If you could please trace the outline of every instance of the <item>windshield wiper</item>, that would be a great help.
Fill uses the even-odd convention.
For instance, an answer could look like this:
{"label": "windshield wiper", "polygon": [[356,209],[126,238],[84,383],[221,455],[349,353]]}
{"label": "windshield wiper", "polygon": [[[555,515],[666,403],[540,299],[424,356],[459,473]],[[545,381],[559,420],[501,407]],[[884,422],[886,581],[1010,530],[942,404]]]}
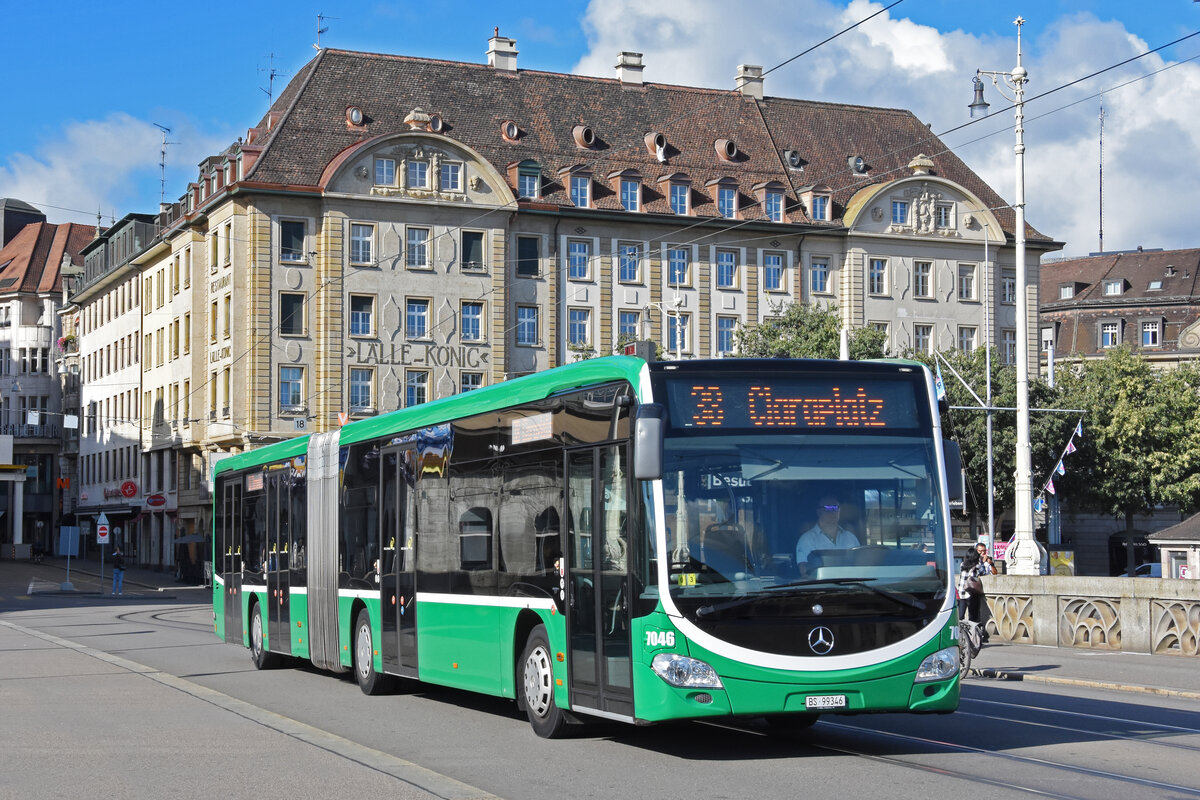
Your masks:
{"label": "windshield wiper", "polygon": [[803,580],[764,588],[765,594],[746,595],[721,603],[716,603],[699,608],[696,613],[699,618],[727,611],[765,599],[775,599],[777,590],[803,586],[832,585],[858,587],[902,605],[922,611],[926,610],[926,603],[911,594],[893,591],[869,584],[877,578],[865,578],[836,578]]}

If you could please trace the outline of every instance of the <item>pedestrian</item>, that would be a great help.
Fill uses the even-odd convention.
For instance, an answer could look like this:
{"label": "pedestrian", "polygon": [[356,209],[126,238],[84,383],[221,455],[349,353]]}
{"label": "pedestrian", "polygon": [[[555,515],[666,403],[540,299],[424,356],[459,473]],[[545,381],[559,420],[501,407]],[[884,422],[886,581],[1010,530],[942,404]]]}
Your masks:
{"label": "pedestrian", "polygon": [[113,559],[112,596],[118,596],[123,594],[123,580],[125,568],[125,563],[123,553],[119,546],[114,549]]}
{"label": "pedestrian", "polygon": [[959,600],[959,615],[961,619],[967,619],[980,625],[981,638],[985,643],[988,638],[982,615],[983,602],[985,597],[982,576],[994,574],[994,569],[986,558],[986,547],[967,552],[962,561],[956,587]]}

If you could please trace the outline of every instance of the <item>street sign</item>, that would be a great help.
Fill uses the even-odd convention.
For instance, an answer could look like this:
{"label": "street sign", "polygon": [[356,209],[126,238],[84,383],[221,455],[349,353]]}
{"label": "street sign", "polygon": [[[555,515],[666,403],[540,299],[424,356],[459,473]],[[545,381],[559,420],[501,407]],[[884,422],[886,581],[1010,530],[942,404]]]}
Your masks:
{"label": "street sign", "polygon": [[109,544],[110,524],[106,514],[102,512],[99,516],[97,520],[96,534],[97,538],[97,544]]}

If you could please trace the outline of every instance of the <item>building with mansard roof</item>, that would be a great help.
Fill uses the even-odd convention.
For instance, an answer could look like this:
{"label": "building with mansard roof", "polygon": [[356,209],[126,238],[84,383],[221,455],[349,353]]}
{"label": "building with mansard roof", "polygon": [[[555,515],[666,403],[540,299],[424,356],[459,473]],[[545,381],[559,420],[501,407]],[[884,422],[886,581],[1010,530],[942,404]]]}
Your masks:
{"label": "building with mansard roof", "polygon": [[[142,388],[142,441],[191,448],[176,469],[205,476],[221,455],[533,372],[588,355],[609,353],[623,340],[652,337],[674,358],[717,357],[735,352],[735,332],[799,303],[833,304],[848,326],[874,326],[886,332],[891,352],[993,346],[1015,358],[1017,301],[1036,319],[1038,259],[1059,244],[1028,227],[1028,287],[1015,286],[1013,215],[1003,200],[908,111],[770,97],[759,67],[741,66],[727,91],[646,82],[641,54],[621,53],[613,78],[594,78],[518,68],[515,41],[496,35],[488,43],[486,64],[323,49],[292,80],[246,137],[202,162],[184,197],[159,213],[160,244],[140,262],[144,314],[162,316],[143,328],[143,365],[153,357],[157,378]],[[160,533],[188,537],[207,529],[207,497],[176,497],[165,480],[165,508],[177,509],[177,525]],[[187,298],[177,299],[174,260],[181,253],[190,267]]]}
{"label": "building with mansard roof", "polygon": [[50,551],[59,520],[60,453],[63,433],[62,389],[54,365],[58,352],[73,345],[61,339],[57,311],[62,298],[62,269],[78,263],[81,249],[94,237],[95,228],[87,225],[47,223],[43,214],[22,201],[0,199],[0,230],[4,231],[0,251],[0,545],[4,557],[25,557],[34,545]]}
{"label": "building with mansard roof", "polygon": [[1200,359],[1200,249],[1168,250],[1141,250],[1105,253],[1044,264],[1041,272],[1040,343],[1044,364],[1051,347],[1057,359],[1102,358],[1106,351],[1125,345],[1160,367]]}

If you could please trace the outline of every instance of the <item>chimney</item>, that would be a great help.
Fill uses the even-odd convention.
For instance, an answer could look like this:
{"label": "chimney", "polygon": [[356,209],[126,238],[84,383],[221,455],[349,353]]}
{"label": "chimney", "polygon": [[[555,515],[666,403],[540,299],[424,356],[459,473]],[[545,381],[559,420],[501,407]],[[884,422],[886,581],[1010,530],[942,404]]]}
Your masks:
{"label": "chimney", "polygon": [[489,48],[487,52],[488,65],[500,71],[517,72],[517,58],[518,52],[515,46],[515,40],[498,36],[498,26],[494,31],[493,37],[489,39]]}
{"label": "chimney", "polygon": [[762,100],[763,96],[763,67],[755,65],[739,65],[736,78],[736,87],[744,96]]}
{"label": "chimney", "polygon": [[616,72],[618,81],[623,84],[634,85],[643,85],[643,72],[642,53],[624,51],[618,54],[618,61],[616,65]]}

